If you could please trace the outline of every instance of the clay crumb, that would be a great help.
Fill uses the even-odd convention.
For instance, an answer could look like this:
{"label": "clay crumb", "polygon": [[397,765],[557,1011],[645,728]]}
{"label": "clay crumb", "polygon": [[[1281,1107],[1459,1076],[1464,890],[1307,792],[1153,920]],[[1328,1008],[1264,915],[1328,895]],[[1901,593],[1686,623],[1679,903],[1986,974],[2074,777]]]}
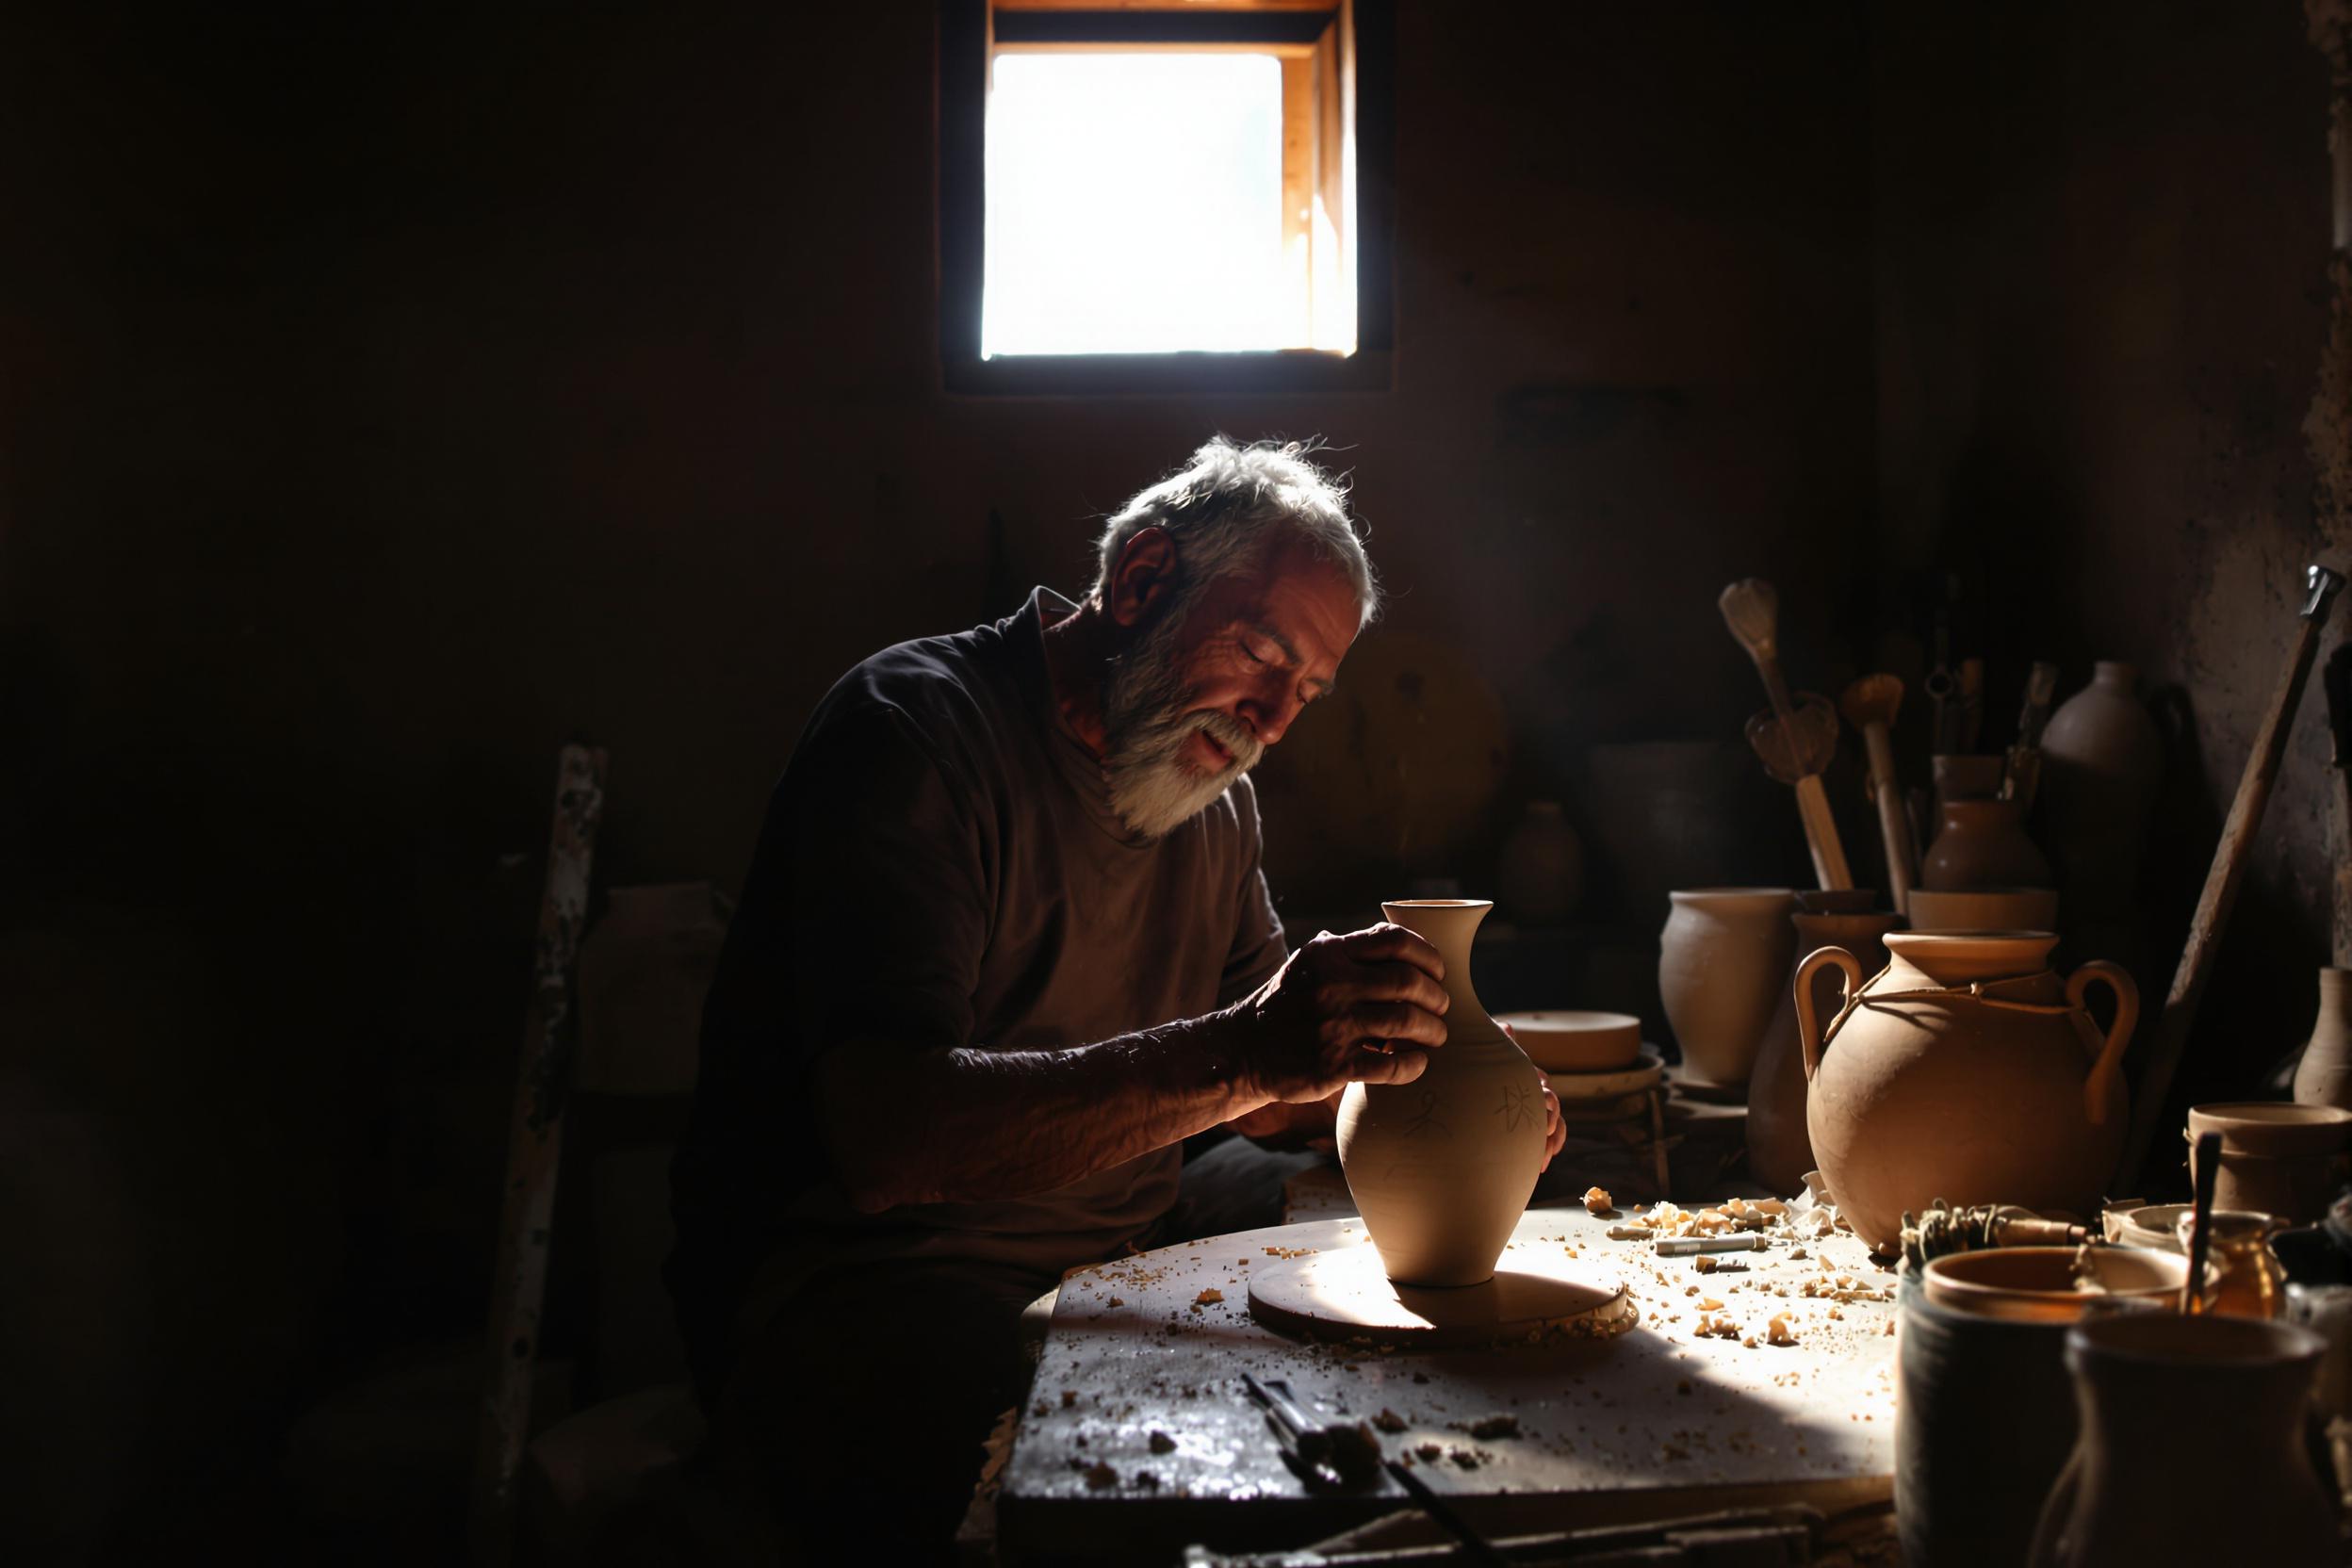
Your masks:
{"label": "clay crumb", "polygon": [[1768,1336],[1770,1343],[1775,1346],[1794,1346],[1797,1342],[1792,1327],[1784,1316],[1775,1315],[1768,1322]]}
{"label": "clay crumb", "polygon": [[1467,1429],[1471,1436],[1478,1439],[1489,1439],[1518,1436],[1521,1432],[1518,1416],[1508,1413],[1498,1413],[1482,1417],[1471,1423]]}
{"label": "clay crumb", "polygon": [[1114,1296],[1107,1298],[1107,1306],[1113,1308],[1122,1307],[1125,1303],[1122,1298]]}
{"label": "clay crumb", "polygon": [[1118,1473],[1106,1462],[1098,1462],[1085,1471],[1085,1479],[1088,1489],[1101,1490],[1117,1486],[1119,1482]]}
{"label": "clay crumb", "polygon": [[1437,1462],[1445,1454],[1442,1446],[1433,1442],[1419,1444],[1413,1450],[1422,1460],[1431,1462]]}
{"label": "clay crumb", "polygon": [[1373,1419],[1373,1425],[1380,1430],[1394,1434],[1404,1431],[1408,1425],[1408,1420],[1384,1406]]}
{"label": "clay crumb", "polygon": [[1448,1451],[1448,1456],[1457,1466],[1464,1470],[1472,1470],[1477,1468],[1481,1461],[1476,1452],[1457,1446]]}
{"label": "clay crumb", "polygon": [[1221,1292],[1214,1287],[1202,1289],[1195,1298],[1192,1304],[1197,1307],[1212,1304],[1221,1303],[1225,1299]]}
{"label": "clay crumb", "polygon": [[1173,1452],[1177,1446],[1172,1437],[1165,1431],[1155,1429],[1150,1434],[1148,1445],[1150,1451],[1154,1454],[1164,1455]]}
{"label": "clay crumb", "polygon": [[1060,1395],[1060,1401],[1062,1408],[1067,1409],[1073,1407],[1077,1401],[1078,1395],[1075,1390],[1064,1389]]}
{"label": "clay crumb", "polygon": [[1614,1212],[1613,1199],[1607,1190],[1596,1184],[1588,1188],[1582,1199],[1583,1204],[1589,1214],[1595,1216],[1604,1216]]}
{"label": "clay crumb", "polygon": [[1696,1271],[1702,1274],[1713,1273],[1721,1267],[1720,1260],[1716,1256],[1703,1254],[1693,1259],[1693,1266]]}

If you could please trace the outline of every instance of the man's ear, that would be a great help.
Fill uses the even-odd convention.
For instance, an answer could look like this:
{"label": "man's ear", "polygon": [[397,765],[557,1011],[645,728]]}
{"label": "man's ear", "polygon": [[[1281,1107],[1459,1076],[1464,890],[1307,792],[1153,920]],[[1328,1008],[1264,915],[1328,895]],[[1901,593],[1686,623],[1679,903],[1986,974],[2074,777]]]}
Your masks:
{"label": "man's ear", "polygon": [[1112,623],[1129,630],[1141,624],[1173,589],[1176,554],[1172,539],[1164,530],[1154,526],[1142,529],[1124,545],[1112,577],[1105,609]]}

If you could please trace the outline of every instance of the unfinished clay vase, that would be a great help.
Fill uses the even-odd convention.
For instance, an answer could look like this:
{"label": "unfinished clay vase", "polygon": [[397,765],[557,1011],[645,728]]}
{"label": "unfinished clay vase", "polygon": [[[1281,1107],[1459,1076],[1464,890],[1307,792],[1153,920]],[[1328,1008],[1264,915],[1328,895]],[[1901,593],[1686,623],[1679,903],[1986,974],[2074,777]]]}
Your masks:
{"label": "unfinished clay vase", "polygon": [[[1842,947],[1822,947],[1799,964],[1793,989],[1807,1083],[1807,1125],[1815,1156],[1841,1215],[1874,1250],[1890,1253],[1898,1246],[1902,1215],[1944,1200],[1956,1206],[1995,1202],[2094,1215],[2127,1131],[2126,1090],[2116,1069],[2139,1012],[2136,986],[2120,965],[2093,960],[2064,980],[2047,966],[2057,938],[2046,933],[1891,934],[1885,939],[1892,961],[1866,986],[1862,961]],[[1844,1003],[1832,1021],[1814,1004],[1812,977],[1833,964],[1845,973]],[[2102,1037],[2083,1004],[2090,984],[2104,981],[2117,999],[2115,1021]]]}
{"label": "unfinished clay vase", "polygon": [[1736,1086],[1747,1081],[1764,1029],[1783,993],[1786,972],[1794,952],[1794,934],[1788,920],[1793,905],[1792,890],[1785,888],[1720,888],[1671,891],[1671,913],[1661,934],[1658,979],[1661,1000],[1688,1077],[1712,1085]]}
{"label": "unfinished clay vase", "polygon": [[[2034,1568],[2142,1568],[2150,1564],[2317,1564],[2342,1561],[2333,1506],[2311,1461],[2305,1424],[2306,1404],[2327,1342],[2307,1329],[2247,1317],[2125,1312],[2084,1319],[2067,1331],[2065,1356],[2074,1382],[2080,1434],[2041,1513],[2030,1560]],[[2194,1494],[2158,1495],[2169,1480],[2187,1483]]]}
{"label": "unfinished clay vase", "polygon": [[2352,971],[2330,967],[2318,970],[2319,1009],[2314,1028],[2305,1047],[2293,1080],[2293,1098],[2296,1103],[2352,1109]]}
{"label": "unfinished clay vase", "polygon": [[[1774,1194],[1792,1195],[1802,1188],[1804,1173],[1817,1168],[1806,1121],[1806,1083],[1793,997],[1793,975],[1764,1033],[1748,1086],[1747,1144],[1751,1174]],[[1854,954],[1867,972],[1874,975],[1889,962],[1883,937],[1903,925],[1903,917],[1891,913],[1816,914],[1800,911],[1790,917],[1797,936],[1796,952],[1804,956],[1833,944]],[[1820,968],[1813,972],[1814,1004],[1818,1017],[1833,1017],[1840,1001],[1834,975]]]}
{"label": "unfinished clay vase", "polygon": [[1920,886],[1936,892],[2004,888],[2048,888],[2054,878],[2050,864],[2024,830],[2019,802],[1996,799],[1954,799],[1942,802],[1939,812],[1939,828],[1922,862]]}
{"label": "unfinished clay vase", "polygon": [[1544,1158],[1545,1122],[1541,1076],[1531,1061],[1489,1017],[1473,989],[1469,958],[1476,927],[1493,906],[1486,900],[1406,900],[1382,905],[1386,918],[1428,939],[1444,958],[1448,1002],[1446,1045],[1430,1052],[1426,1071],[1412,1083],[1396,1086],[1351,1084],[1343,1097],[1336,1123],[1342,1171],[1388,1276],[1399,1285],[1467,1287],[1488,1280],[1532,1193]]}
{"label": "unfinished clay vase", "polygon": [[2162,778],[2163,739],[2139,694],[2136,670],[2128,663],[2102,661],[2095,665],[2093,681],[2053,711],[2041,737],[2040,819],[2059,872],[2059,885],[2077,922],[2105,923],[2128,905],[2136,889],[2141,858]]}

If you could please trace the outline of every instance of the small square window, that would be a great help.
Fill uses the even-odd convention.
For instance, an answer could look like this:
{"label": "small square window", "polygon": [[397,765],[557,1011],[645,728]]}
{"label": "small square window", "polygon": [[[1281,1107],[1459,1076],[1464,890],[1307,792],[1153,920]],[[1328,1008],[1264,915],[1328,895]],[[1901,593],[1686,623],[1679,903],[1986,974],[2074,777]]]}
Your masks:
{"label": "small square window", "polygon": [[1082,9],[1068,0],[944,0],[941,8],[940,323],[944,379],[951,391],[1032,392],[1332,389],[1388,385],[1387,61],[1368,41],[1367,11],[1385,36],[1384,0],[1191,0],[1184,9]]}

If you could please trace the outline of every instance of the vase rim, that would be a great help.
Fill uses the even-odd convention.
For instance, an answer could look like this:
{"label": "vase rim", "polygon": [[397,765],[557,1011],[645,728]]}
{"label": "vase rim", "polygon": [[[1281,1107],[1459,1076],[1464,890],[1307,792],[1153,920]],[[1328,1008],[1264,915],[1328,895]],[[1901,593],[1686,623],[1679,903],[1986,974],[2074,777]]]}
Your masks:
{"label": "vase rim", "polygon": [[1492,909],[1493,900],[1452,898],[1400,898],[1381,900],[1382,909],[1396,908]]}
{"label": "vase rim", "polygon": [[1787,888],[1724,886],[1670,890],[1669,897],[1672,902],[1754,900],[1793,900],[1794,889]]}

